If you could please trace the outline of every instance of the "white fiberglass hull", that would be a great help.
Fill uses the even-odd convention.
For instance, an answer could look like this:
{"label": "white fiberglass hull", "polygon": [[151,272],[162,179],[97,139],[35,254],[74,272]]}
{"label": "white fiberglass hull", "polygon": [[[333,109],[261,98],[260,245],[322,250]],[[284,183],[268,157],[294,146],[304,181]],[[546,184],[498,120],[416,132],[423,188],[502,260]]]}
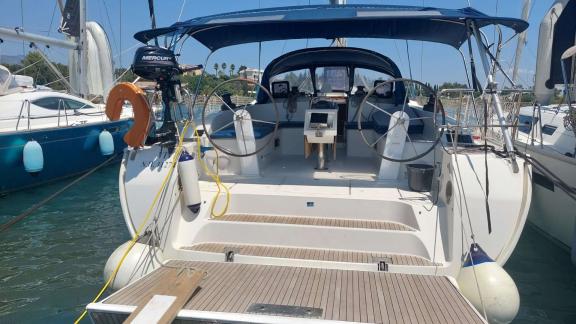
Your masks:
{"label": "white fiberglass hull", "polygon": [[[541,177],[534,171],[534,179],[533,194],[531,210],[529,214],[529,221],[546,233],[566,246],[575,249],[576,233],[576,201],[570,198],[567,194],[547,180]],[[531,156],[542,164],[570,186],[576,188],[576,159],[545,151],[537,146],[528,146],[526,149]],[[518,147],[523,147],[521,143],[517,143]]]}

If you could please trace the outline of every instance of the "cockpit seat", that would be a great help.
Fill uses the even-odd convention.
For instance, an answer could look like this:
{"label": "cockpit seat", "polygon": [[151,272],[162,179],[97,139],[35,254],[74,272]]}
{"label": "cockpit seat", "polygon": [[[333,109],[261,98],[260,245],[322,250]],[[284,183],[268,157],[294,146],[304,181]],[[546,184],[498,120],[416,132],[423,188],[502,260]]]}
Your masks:
{"label": "cockpit seat", "polygon": [[294,128],[303,129],[304,127],[304,121],[280,121],[279,126],[279,128]]}
{"label": "cockpit seat", "polygon": [[[390,115],[380,111],[378,111],[373,114],[372,118],[374,131],[379,134],[383,134],[387,132],[390,122]],[[422,134],[424,129],[424,122],[420,119],[412,120],[410,122],[408,129],[408,134]],[[409,116],[410,118],[417,118],[421,117],[411,108],[406,108],[405,111]],[[401,107],[393,107],[391,108],[387,108],[386,111],[391,114],[401,110]]]}
{"label": "cockpit seat", "polygon": [[[254,135],[257,140],[265,137],[268,135],[273,133],[274,129],[274,125],[253,123]],[[211,137],[213,139],[231,139],[236,138],[236,132],[233,124],[228,127],[220,130],[212,134]]]}

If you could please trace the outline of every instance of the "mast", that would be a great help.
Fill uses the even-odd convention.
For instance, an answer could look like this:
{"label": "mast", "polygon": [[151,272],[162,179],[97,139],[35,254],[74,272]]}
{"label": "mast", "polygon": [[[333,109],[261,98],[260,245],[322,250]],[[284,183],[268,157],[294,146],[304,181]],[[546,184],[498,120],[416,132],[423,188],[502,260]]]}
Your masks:
{"label": "mast", "polygon": [[78,85],[79,95],[84,97],[88,94],[87,73],[87,49],[86,26],[86,0],[79,0],[79,15],[80,35],[78,41],[79,46],[78,50],[79,62],[77,79],[79,84]]}
{"label": "mast", "polygon": [[[69,81],[66,81],[59,72],[42,52],[39,52],[48,65],[69,88],[72,94],[85,98],[90,94],[90,89],[88,81],[89,72],[88,65],[88,27],[86,24],[86,0],[68,0],[65,4],[63,0],[57,0],[57,3],[60,8],[62,15],[62,21],[60,25],[59,32],[66,35],[66,39],[61,39],[28,33],[20,28],[4,28],[0,27],[0,37],[30,42],[33,47],[37,49],[36,43],[64,48],[69,49],[68,58]],[[102,90],[107,88],[104,76],[110,68],[111,62],[102,68],[104,62],[100,61],[100,80],[102,83]],[[103,42],[96,41],[95,49],[101,57],[104,50],[110,51],[108,41],[106,38],[106,49],[97,47]],[[106,96],[106,91],[105,89],[103,95]],[[91,36],[91,41],[95,38]],[[91,94],[101,94],[99,92]],[[93,31],[95,28],[89,28]]]}
{"label": "mast", "polygon": [[[527,31],[523,31],[525,32],[520,33],[518,37],[515,55],[513,71],[512,76],[512,81],[517,84],[518,73],[522,52],[526,44]],[[522,11],[522,19],[527,21],[530,14],[531,4],[531,0],[525,0]]]}
{"label": "mast", "polygon": [[[77,48],[69,53],[69,78],[73,93],[81,97],[86,97],[88,94],[87,69],[87,47],[86,24],[86,0],[68,0],[64,5],[62,12],[62,22],[59,31],[66,35],[67,39],[77,44]],[[58,1],[59,5],[61,5],[61,1]]]}
{"label": "mast", "polygon": [[[69,62],[70,80],[69,84],[73,93],[83,97],[87,96],[88,90],[86,75],[87,59],[86,48],[87,50],[86,29],[86,0],[77,0],[79,9],[79,27],[80,31],[78,37],[68,36],[66,40],[59,39],[25,32],[21,29],[12,29],[0,27],[0,37],[26,41],[35,44],[42,44],[70,49]],[[66,6],[63,5],[62,0],[58,0],[58,4],[63,13]],[[50,64],[46,57],[42,55],[45,60]]]}

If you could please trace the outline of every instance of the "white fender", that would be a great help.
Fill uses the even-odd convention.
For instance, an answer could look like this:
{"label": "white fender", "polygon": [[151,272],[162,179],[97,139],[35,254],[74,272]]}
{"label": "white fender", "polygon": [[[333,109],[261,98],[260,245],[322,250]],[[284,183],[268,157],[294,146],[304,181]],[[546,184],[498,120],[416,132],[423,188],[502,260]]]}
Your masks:
{"label": "white fender", "polygon": [[[128,253],[110,286],[114,291],[124,287],[130,283],[135,281],[147,274],[160,267],[164,259],[161,249],[140,243],[136,243]],[[104,278],[106,282],[110,277],[120,262],[124,254],[130,245],[131,240],[123,244],[116,249],[107,260],[104,270]]]}
{"label": "white fender", "polygon": [[180,182],[182,186],[182,195],[186,206],[195,214],[200,210],[201,202],[200,188],[199,185],[198,174],[194,157],[185,150],[183,150],[178,161],[178,170]]}
{"label": "white fender", "polygon": [[108,156],[113,154],[115,150],[114,145],[114,140],[112,135],[109,131],[105,130],[103,130],[99,135],[99,145],[100,151],[103,156]]}
{"label": "white fender", "polygon": [[486,316],[489,323],[510,323],[516,316],[518,312],[520,303],[520,297],[516,286],[513,280],[506,271],[495,262],[482,250],[478,244],[472,244],[469,254],[461,270],[457,279],[459,288],[462,293],[482,315],[486,312]]}
{"label": "white fender", "polygon": [[43,151],[41,146],[36,140],[31,140],[26,143],[23,150],[23,161],[25,170],[30,173],[37,173],[43,170],[44,162]]}

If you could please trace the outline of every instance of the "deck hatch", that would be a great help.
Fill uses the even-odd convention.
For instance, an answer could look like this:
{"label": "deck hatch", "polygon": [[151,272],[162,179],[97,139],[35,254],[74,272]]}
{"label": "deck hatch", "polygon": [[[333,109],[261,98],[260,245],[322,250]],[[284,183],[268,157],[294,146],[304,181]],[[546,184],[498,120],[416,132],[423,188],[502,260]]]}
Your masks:
{"label": "deck hatch", "polygon": [[318,318],[322,317],[323,309],[319,308],[306,307],[285,305],[267,304],[256,303],[249,306],[247,310],[248,313],[283,316],[295,317],[310,318]]}

